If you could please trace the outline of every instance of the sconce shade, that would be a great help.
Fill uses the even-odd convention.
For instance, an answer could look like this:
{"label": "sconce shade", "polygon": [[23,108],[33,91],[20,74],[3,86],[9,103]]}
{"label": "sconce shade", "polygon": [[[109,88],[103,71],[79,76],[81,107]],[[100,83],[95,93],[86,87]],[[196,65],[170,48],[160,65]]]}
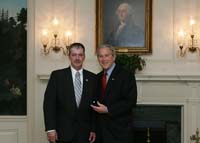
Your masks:
{"label": "sconce shade", "polygon": [[[47,55],[52,51],[56,53],[57,53],[62,50],[64,55],[66,55],[68,51],[69,45],[71,44],[72,40],[72,32],[70,31],[64,32],[61,30],[58,29],[63,29],[59,27],[59,22],[57,18],[54,18],[52,21],[52,28],[48,29],[48,30],[46,29],[42,30],[42,35],[41,40],[43,47],[43,51],[45,55]],[[64,33],[66,34],[61,34]],[[52,42],[49,42],[50,41]]]}

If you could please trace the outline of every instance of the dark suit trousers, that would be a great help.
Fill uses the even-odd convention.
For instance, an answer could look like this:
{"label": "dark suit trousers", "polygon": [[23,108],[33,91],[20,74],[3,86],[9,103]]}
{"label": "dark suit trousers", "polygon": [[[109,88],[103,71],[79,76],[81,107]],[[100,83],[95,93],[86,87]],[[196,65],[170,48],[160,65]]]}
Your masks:
{"label": "dark suit trousers", "polygon": [[56,141],[56,143],[81,143],[78,141],[78,137],[75,137],[71,140],[73,141]]}
{"label": "dark suit trousers", "polygon": [[58,141],[55,143],[75,143],[71,141],[67,142]]}
{"label": "dark suit trousers", "polygon": [[78,143],[75,141],[56,141],[56,143]]}

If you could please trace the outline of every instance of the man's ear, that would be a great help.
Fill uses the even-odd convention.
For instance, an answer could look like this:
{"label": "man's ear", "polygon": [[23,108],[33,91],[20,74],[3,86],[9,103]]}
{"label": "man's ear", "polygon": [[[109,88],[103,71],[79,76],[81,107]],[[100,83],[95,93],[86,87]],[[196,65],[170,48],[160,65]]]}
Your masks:
{"label": "man's ear", "polygon": [[113,55],[114,61],[116,60],[116,55]]}

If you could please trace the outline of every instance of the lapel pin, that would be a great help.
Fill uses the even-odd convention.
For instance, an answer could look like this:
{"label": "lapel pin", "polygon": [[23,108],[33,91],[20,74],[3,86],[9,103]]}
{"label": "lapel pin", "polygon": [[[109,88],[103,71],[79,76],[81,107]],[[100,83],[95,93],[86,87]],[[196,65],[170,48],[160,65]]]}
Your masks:
{"label": "lapel pin", "polygon": [[115,80],[113,77],[112,80]]}
{"label": "lapel pin", "polygon": [[88,82],[88,79],[85,79],[86,82]]}

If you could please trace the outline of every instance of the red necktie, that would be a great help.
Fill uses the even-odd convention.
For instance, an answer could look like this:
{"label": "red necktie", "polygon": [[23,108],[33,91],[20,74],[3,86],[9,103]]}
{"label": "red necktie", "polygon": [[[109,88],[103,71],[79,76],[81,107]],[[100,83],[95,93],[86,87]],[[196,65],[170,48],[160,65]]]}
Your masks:
{"label": "red necktie", "polygon": [[106,79],[107,73],[105,72],[102,77],[102,98],[105,94],[106,87],[107,77]]}

